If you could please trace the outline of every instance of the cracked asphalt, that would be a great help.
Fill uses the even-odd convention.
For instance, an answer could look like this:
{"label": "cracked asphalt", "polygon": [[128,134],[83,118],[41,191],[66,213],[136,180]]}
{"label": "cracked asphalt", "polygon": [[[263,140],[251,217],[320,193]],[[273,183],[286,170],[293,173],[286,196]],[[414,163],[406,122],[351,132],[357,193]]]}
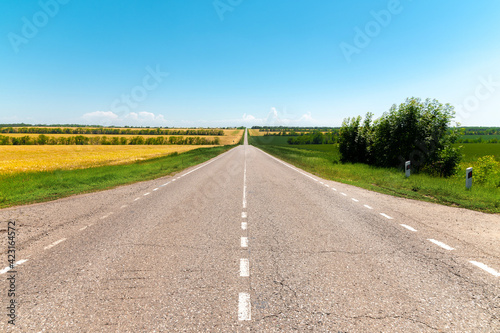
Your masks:
{"label": "cracked asphalt", "polygon": [[[500,270],[499,217],[392,197],[321,179],[285,165],[251,146],[242,145],[198,168],[194,167],[176,175],[92,194],[82,195],[47,203],[0,210],[1,228],[9,219],[18,222],[17,259],[28,259],[17,267],[17,299],[19,303],[16,326],[8,325],[5,310],[0,315],[0,331],[45,332],[278,332],[305,331],[328,332],[500,332],[500,278],[469,263],[475,260]],[[251,320],[238,320],[238,296],[241,292],[250,294]],[[241,258],[249,259],[249,277],[239,276]],[[2,263],[6,262],[6,233],[0,233]],[[448,251],[430,242],[430,238],[437,239],[455,248]],[[1,282],[2,310],[6,308],[6,283]],[[400,226],[407,223],[418,231],[414,233]],[[248,247],[242,247],[240,237],[248,237]]]}

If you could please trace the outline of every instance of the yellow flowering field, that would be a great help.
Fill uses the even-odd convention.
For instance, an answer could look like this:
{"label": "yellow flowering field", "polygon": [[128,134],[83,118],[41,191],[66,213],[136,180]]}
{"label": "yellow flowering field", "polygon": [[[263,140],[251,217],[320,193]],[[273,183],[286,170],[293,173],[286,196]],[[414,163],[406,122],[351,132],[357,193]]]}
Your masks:
{"label": "yellow flowering field", "polygon": [[208,148],[214,146],[206,145],[202,146],[190,145],[135,146],[123,145],[107,145],[103,146],[99,145],[67,145],[19,146],[0,146],[0,174],[14,173],[28,171],[43,171],[61,169],[79,169],[107,165],[125,164],[139,160],[149,159],[166,155],[175,152],[180,153],[199,148]]}

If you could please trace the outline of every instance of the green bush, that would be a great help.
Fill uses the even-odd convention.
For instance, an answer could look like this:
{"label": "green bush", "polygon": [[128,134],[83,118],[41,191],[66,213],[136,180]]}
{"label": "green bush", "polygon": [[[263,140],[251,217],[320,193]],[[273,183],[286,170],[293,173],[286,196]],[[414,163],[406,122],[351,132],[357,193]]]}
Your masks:
{"label": "green bush", "polygon": [[455,114],[453,107],[448,104],[444,105],[435,100],[428,99],[423,101],[417,98],[410,98],[398,106],[394,105],[379,119],[372,123],[372,114],[368,113],[361,127],[361,117],[345,119],[340,130],[339,148],[343,162],[360,163],[365,163],[382,167],[403,167],[406,161],[411,161],[413,170],[417,172],[422,170],[445,177],[449,177],[455,173],[461,158],[460,151],[451,145],[457,140],[458,130],[450,128],[450,124]]}
{"label": "green bush", "polygon": [[496,187],[500,187],[500,162],[496,161],[494,156],[488,155],[482,157],[478,159],[477,163],[475,164],[474,173],[474,181],[480,184],[485,184],[492,185]]}

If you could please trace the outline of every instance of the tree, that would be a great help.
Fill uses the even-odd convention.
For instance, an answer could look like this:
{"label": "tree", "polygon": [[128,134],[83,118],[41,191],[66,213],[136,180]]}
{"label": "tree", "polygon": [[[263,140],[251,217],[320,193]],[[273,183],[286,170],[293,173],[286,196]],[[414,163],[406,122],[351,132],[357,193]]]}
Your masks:
{"label": "tree", "polygon": [[398,106],[393,105],[390,110],[372,124],[372,115],[368,113],[362,126],[360,126],[361,117],[345,119],[340,132],[339,147],[343,162],[359,162],[371,164],[383,167],[403,167],[405,161],[411,161],[413,170],[417,171],[422,170],[446,177],[454,174],[461,157],[459,150],[451,145],[458,139],[458,130],[449,127],[455,114],[453,107],[448,104],[444,105],[435,100],[428,99],[423,101],[417,98],[410,98]]}

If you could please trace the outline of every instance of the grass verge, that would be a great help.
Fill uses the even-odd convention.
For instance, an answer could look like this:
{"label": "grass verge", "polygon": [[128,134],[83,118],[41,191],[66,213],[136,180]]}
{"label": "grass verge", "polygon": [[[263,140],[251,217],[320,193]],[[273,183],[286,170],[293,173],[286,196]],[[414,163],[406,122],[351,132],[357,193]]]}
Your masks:
{"label": "grass verge", "polygon": [[219,147],[195,149],[184,153],[174,153],[170,155],[123,165],[114,165],[83,169],[71,170],[61,170],[37,172],[27,172],[12,174],[0,175],[0,208],[49,201],[76,194],[85,193],[108,189],[121,185],[129,184],[135,182],[153,179],[171,174],[204,162],[236,146],[219,146]]}
{"label": "grass verge", "polygon": [[453,177],[445,178],[434,177],[424,174],[415,174],[406,179],[403,172],[396,169],[374,167],[363,164],[341,164],[337,145],[301,145],[297,146],[274,144],[259,144],[261,140],[250,137],[249,143],[285,161],[322,178],[356,186],[381,193],[408,198],[490,213],[500,213],[500,192],[498,188],[474,184],[471,190],[465,189],[465,171]]}

